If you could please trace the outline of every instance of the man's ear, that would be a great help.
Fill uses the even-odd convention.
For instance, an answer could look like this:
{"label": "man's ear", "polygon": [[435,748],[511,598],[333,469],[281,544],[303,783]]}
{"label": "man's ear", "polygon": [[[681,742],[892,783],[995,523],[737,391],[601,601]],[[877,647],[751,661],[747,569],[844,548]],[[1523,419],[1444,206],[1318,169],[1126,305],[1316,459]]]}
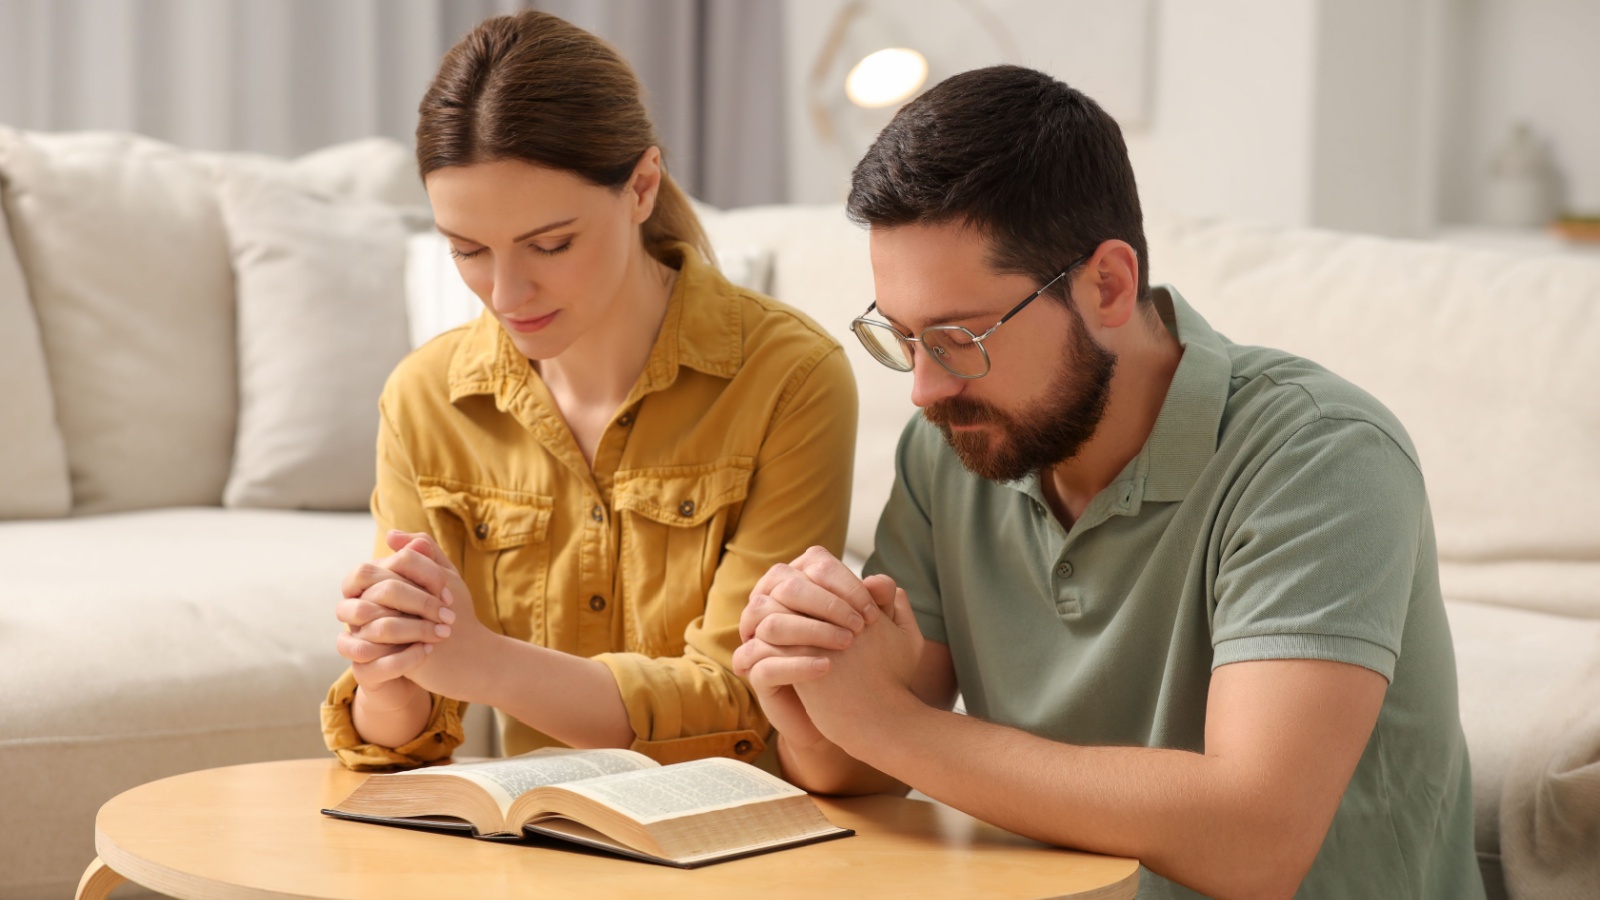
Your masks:
{"label": "man's ear", "polygon": [[664,175],[661,152],[658,147],[650,146],[640,157],[625,189],[631,210],[633,224],[641,224],[648,220],[653,211]]}
{"label": "man's ear", "polygon": [[1139,277],[1139,261],[1136,251],[1126,242],[1119,240],[1103,241],[1084,266],[1089,275],[1084,279],[1093,290],[1093,309],[1084,311],[1093,317],[1089,320],[1107,328],[1120,327],[1132,318],[1137,308]]}

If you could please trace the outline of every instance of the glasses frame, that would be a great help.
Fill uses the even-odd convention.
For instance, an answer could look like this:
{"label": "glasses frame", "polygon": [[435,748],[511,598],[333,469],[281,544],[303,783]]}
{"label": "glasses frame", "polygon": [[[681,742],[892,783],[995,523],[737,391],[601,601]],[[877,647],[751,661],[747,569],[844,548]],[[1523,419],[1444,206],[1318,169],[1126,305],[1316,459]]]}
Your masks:
{"label": "glasses frame", "polygon": [[[906,335],[887,322],[871,319],[866,316],[876,308],[875,300],[863,314],[852,320],[850,329],[873,358],[890,369],[902,372],[914,371],[914,344],[927,345],[927,337],[931,332],[950,331],[964,333],[978,349],[983,362],[983,371],[971,375],[957,370],[945,359],[946,351],[935,345],[925,351],[937,364],[956,377],[971,380],[983,377],[989,373],[992,363],[983,342],[994,334],[997,329],[1019,313],[1056,283],[1090,258],[1093,254],[1087,254],[1072,262],[1059,273],[1008,311],[992,326],[980,335],[961,325],[932,325],[916,337]],[[893,335],[905,350],[905,355],[911,362],[904,364],[889,357],[879,349],[876,339],[864,333],[866,328],[881,329]]]}

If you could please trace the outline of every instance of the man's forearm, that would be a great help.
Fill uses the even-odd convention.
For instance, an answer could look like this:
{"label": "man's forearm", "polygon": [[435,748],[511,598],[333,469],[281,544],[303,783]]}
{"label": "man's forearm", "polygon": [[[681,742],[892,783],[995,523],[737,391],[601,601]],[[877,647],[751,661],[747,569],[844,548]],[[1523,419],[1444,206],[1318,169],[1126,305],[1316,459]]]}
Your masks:
{"label": "man's forearm", "polygon": [[830,741],[823,740],[806,747],[800,747],[780,733],[778,737],[778,756],[784,778],[810,792],[834,795],[854,796],[872,794],[903,794],[908,790],[906,785],[852,757]]}
{"label": "man's forearm", "polygon": [[928,707],[911,696],[857,730],[845,743],[863,762],[939,800],[990,823],[1048,843],[1138,859],[1151,870],[1212,896],[1292,896],[1316,852],[1273,852],[1299,840],[1320,845],[1323,829],[1310,836],[1288,797],[1262,797],[1262,785],[1249,783],[1228,760],[1185,751],[1116,747],[1082,747],[1052,742],[1023,732]]}

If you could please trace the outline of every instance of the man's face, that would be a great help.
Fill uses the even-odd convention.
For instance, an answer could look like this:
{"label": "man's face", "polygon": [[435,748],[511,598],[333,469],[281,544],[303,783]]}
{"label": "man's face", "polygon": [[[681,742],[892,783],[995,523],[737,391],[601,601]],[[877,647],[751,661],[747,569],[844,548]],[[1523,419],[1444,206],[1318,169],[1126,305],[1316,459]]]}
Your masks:
{"label": "man's face", "polygon": [[[961,379],[940,367],[919,345],[914,352],[913,398],[927,420],[936,425],[970,472],[995,481],[1012,481],[1072,458],[1096,432],[1108,399],[1117,357],[1094,340],[1077,310],[1047,296],[1037,299],[984,342],[990,358],[990,372],[980,379]],[[981,335],[1039,285],[1025,276],[995,274],[987,262],[987,244],[970,230],[953,226],[909,226],[872,230],[871,249],[879,313],[904,334],[915,337],[932,325],[954,324]],[[1075,285],[1081,269],[1063,280]]]}

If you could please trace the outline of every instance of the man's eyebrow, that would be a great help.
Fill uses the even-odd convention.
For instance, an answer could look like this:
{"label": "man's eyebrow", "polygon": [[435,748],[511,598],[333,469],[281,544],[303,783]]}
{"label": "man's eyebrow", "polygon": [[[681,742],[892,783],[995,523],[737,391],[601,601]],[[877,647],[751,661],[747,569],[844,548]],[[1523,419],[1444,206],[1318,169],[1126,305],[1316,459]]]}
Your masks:
{"label": "man's eyebrow", "polygon": [[[576,216],[565,220],[544,225],[524,233],[512,239],[511,243],[520,243],[541,234],[567,226],[576,221]],[[475,240],[455,233],[436,224],[436,229],[445,236],[470,243],[480,243]]]}
{"label": "man's eyebrow", "polygon": [[[929,321],[924,325],[924,329],[967,320],[980,319],[995,315],[992,311],[985,310],[976,312],[966,311],[960,311],[942,316],[936,320]],[[877,311],[888,322],[895,327],[909,332],[911,329],[901,323],[878,307]]]}

